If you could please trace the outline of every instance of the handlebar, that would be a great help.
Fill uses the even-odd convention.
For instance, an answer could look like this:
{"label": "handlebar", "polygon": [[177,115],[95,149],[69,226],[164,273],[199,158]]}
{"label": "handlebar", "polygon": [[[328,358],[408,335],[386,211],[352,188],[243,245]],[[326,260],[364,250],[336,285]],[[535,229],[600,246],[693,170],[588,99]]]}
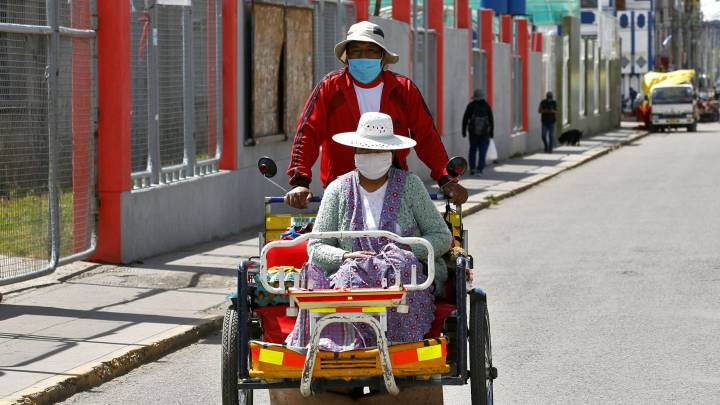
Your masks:
{"label": "handlebar", "polygon": [[[285,202],[285,196],[269,196],[265,198],[265,203],[270,204],[280,204]],[[438,200],[446,200],[449,198],[445,194],[433,192],[429,194],[430,199],[435,201]],[[318,203],[322,201],[322,196],[313,196],[310,200],[311,203]]]}
{"label": "handlebar", "polygon": [[263,286],[269,293],[280,294],[286,294],[284,282],[284,272],[279,271],[279,284],[280,288],[273,287],[267,281],[267,262],[266,257],[269,250],[276,247],[287,247],[296,245],[308,239],[352,238],[369,237],[384,237],[400,243],[409,244],[420,244],[428,251],[427,264],[428,273],[426,279],[421,285],[413,284],[406,284],[405,286],[407,291],[414,291],[427,289],[434,281],[434,251],[430,242],[423,238],[417,237],[402,237],[394,233],[387,231],[378,230],[376,231],[348,231],[316,232],[304,234],[292,240],[279,240],[268,243],[262,248],[260,259],[260,280]]}
{"label": "handlebar", "polygon": [[[269,204],[273,204],[284,203],[285,201],[285,197],[283,196],[267,196],[269,197],[265,197],[265,203]],[[310,200],[311,203],[318,203],[322,200],[322,196],[312,196]]]}

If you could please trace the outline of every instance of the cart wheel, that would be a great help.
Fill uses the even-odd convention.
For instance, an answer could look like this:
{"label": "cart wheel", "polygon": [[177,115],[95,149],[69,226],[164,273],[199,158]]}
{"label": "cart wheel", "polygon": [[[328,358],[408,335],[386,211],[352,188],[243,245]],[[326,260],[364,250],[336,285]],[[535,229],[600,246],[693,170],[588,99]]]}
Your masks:
{"label": "cart wheel", "polygon": [[222,405],[253,405],[253,390],[238,390],[238,357],[237,353],[238,329],[238,321],[236,309],[232,305],[227,308],[224,318],[222,333],[222,363],[221,367],[222,389]]}
{"label": "cart wheel", "polygon": [[492,365],[492,359],[489,320],[485,293],[470,293],[470,327],[469,336],[470,374],[471,396],[473,405],[491,405],[493,402],[493,380],[497,375],[497,371]]}

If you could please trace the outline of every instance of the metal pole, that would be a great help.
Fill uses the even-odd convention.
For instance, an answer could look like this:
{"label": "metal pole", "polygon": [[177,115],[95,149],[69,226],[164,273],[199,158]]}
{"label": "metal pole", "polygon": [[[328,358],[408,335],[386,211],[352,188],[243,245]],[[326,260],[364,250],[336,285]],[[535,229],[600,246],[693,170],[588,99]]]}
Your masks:
{"label": "metal pole", "polygon": [[[182,26],[183,32],[182,36],[183,48],[183,104],[184,126],[184,151],[183,164],[185,165],[184,176],[194,176],[196,168],[195,124],[194,82],[193,61],[193,38],[192,15],[192,7],[185,6],[182,10]],[[214,17],[207,15],[208,19]],[[208,150],[208,155],[212,152]]]}
{"label": "metal pole", "polygon": [[56,267],[60,256],[60,227],[59,204],[59,185],[57,181],[58,159],[59,152],[58,131],[58,102],[59,96],[58,85],[60,45],[58,1],[53,0],[46,0],[47,21],[52,31],[49,43],[48,61],[46,73],[48,88],[48,136],[49,164],[48,183],[49,191],[48,198],[50,219],[49,224],[49,255],[51,268]]}
{"label": "metal pole", "polygon": [[158,44],[158,24],[157,20],[158,14],[157,5],[154,0],[146,0],[146,7],[149,7],[150,15],[150,33],[149,44],[147,45],[148,81],[147,80],[148,91],[148,169],[151,173],[151,184],[160,184],[160,171],[161,167],[159,137],[159,90]]}
{"label": "metal pole", "polygon": [[[215,158],[220,159],[223,149],[223,106],[222,77],[222,4],[222,0],[216,0],[216,8],[217,15],[212,17],[216,19],[216,80],[216,118],[217,122],[216,127],[216,145]],[[216,165],[215,169],[219,169],[219,161]],[[208,154],[210,155],[210,150]]]}
{"label": "metal pole", "polygon": [[417,64],[417,37],[418,33],[417,28],[417,0],[412,0],[412,45],[411,72],[411,76],[414,82],[417,78],[415,71]]}
{"label": "metal pole", "polygon": [[[429,61],[428,26],[429,28],[428,8],[429,0],[423,0],[423,27],[424,29],[423,34],[424,58],[425,60],[423,64],[423,90],[425,91],[424,98],[428,99],[430,92],[431,81],[429,79],[429,67],[430,59]],[[433,99],[433,105],[436,103]],[[433,113],[434,116],[434,110]]]}

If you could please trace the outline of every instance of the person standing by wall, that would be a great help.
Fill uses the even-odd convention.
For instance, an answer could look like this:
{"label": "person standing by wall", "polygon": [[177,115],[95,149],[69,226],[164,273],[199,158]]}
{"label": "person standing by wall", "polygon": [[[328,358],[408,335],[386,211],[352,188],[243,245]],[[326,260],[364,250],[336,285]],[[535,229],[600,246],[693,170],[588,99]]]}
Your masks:
{"label": "person standing by wall", "polygon": [[554,134],[557,110],[557,105],[552,92],[547,92],[545,99],[541,101],[538,111],[541,115],[542,128],[541,133],[545,153],[552,153],[554,142]]}
{"label": "person standing by wall", "polygon": [[[473,94],[473,99],[467,106],[462,121],[462,133],[463,139],[467,135],[470,143],[469,150],[470,175],[482,174],[485,166],[487,150],[491,139],[494,135],[494,123],[492,109],[485,99],[484,91],[476,89]],[[476,158],[480,159],[476,163]]]}

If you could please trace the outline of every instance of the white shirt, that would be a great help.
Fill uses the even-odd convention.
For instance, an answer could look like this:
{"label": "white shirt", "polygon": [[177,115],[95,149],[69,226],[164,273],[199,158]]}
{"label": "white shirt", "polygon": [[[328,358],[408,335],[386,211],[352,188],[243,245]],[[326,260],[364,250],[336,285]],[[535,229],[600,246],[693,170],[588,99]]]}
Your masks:
{"label": "white shirt", "polygon": [[380,110],[381,97],[384,84],[382,80],[377,86],[370,88],[361,87],[354,83],[353,84],[357,98],[359,109],[361,115],[367,112],[379,112]]}
{"label": "white shirt", "polygon": [[387,187],[387,181],[385,184],[374,192],[369,192],[361,186],[359,186],[363,208],[365,227],[366,230],[379,230],[381,216],[384,203],[384,198]]}

